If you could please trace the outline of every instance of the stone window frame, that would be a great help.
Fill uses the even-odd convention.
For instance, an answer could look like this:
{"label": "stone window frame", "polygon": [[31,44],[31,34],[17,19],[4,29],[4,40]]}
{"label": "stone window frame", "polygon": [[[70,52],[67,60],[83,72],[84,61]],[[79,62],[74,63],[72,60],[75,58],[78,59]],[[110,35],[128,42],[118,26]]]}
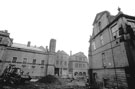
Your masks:
{"label": "stone window frame", "polygon": [[16,63],[17,61],[17,57],[13,57],[12,62],[12,63]]}
{"label": "stone window frame", "polygon": [[36,59],[33,59],[33,62],[31,63],[36,64]]}

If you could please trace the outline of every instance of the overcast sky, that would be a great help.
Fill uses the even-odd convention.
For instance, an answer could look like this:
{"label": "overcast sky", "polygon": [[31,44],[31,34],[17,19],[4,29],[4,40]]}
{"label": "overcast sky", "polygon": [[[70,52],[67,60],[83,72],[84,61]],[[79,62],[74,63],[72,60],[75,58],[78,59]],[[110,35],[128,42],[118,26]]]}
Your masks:
{"label": "overcast sky", "polygon": [[49,42],[51,38],[53,38],[57,40],[56,47],[56,51],[59,50],[63,50],[69,54],[71,50],[73,54],[79,52],[84,52],[86,56],[88,56],[89,38],[92,33],[92,28],[93,28],[92,24],[94,19],[95,19],[96,14],[102,11],[107,10],[113,15],[117,14],[118,10],[117,11],[118,6],[120,7],[123,12],[124,13],[130,15],[135,15],[135,6],[133,1],[127,0],[0,0],[0,30],[8,30],[8,31],[16,44],[17,43],[27,44],[28,40],[29,42],[30,40],[32,45],[43,46],[45,47],[49,45]]}

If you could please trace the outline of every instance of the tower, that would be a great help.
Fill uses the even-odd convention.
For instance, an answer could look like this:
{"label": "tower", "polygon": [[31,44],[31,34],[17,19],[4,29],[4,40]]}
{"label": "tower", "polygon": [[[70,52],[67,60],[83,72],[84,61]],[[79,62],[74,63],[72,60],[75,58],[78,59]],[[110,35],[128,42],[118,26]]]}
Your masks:
{"label": "tower", "polygon": [[56,46],[56,40],[55,39],[51,39],[50,42],[49,51],[51,52],[55,52]]}

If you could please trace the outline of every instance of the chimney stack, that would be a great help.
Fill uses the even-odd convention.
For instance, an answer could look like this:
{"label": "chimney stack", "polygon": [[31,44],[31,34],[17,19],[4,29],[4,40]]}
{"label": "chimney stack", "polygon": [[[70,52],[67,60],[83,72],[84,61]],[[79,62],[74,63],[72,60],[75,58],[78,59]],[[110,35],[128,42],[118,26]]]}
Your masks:
{"label": "chimney stack", "polygon": [[5,30],[5,33],[8,33],[8,30]]}
{"label": "chimney stack", "polygon": [[48,53],[49,49],[48,51],[48,46],[46,46],[46,50]]}
{"label": "chimney stack", "polygon": [[49,51],[51,52],[55,52],[56,46],[56,40],[55,39],[51,39],[50,42]]}
{"label": "chimney stack", "polygon": [[28,40],[27,47],[30,47],[31,42],[29,41]]}
{"label": "chimney stack", "polygon": [[72,56],[72,51],[70,51],[70,56]]}

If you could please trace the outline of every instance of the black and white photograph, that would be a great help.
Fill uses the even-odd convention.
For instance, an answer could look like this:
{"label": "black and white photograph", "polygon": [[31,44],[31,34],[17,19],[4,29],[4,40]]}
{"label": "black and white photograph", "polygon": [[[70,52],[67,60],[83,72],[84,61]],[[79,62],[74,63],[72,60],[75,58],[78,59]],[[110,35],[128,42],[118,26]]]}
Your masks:
{"label": "black and white photograph", "polygon": [[0,0],[0,89],[135,89],[135,9],[134,0]]}

